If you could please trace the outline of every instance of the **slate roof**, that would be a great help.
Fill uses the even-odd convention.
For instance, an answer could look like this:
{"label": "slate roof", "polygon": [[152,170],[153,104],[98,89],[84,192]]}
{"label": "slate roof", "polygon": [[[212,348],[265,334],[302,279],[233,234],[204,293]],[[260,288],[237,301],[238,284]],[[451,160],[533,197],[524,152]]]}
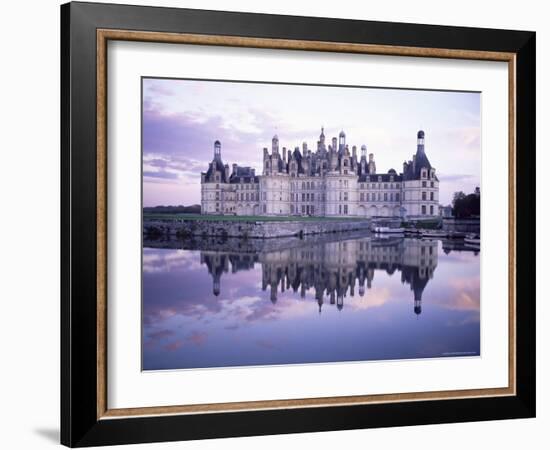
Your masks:
{"label": "slate roof", "polygon": [[420,179],[421,169],[426,167],[429,173],[432,167],[426,155],[424,150],[422,148],[418,148],[415,157],[416,158],[414,165],[411,160],[408,164],[407,169],[403,174],[404,180],[415,180]]}
{"label": "slate roof", "polygon": [[205,180],[206,182],[210,182],[214,181],[213,176],[213,170],[217,170],[221,172],[221,182],[226,184],[227,180],[225,174],[225,168],[221,159],[214,159],[208,169],[205,175]]}
{"label": "slate roof", "polygon": [[359,176],[358,181],[359,182],[367,182],[367,176],[371,177],[370,178],[368,182],[378,182],[378,177],[381,177],[381,182],[392,182],[389,178],[393,176],[393,182],[400,182],[403,181],[403,177],[400,175],[389,173],[383,174],[379,174],[375,173],[373,174],[363,174]]}

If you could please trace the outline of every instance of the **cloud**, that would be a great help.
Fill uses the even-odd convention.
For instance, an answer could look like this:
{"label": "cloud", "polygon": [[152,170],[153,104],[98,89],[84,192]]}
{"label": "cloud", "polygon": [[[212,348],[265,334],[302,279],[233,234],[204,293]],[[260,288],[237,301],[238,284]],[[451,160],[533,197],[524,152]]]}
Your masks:
{"label": "cloud", "polygon": [[469,174],[438,174],[438,177],[441,182],[453,182],[466,181],[471,180],[475,178],[473,175]]}
{"label": "cloud", "polygon": [[178,174],[173,172],[168,172],[164,170],[160,170],[162,171],[144,171],[142,175],[146,178],[153,178],[172,179],[176,179],[178,178]]}

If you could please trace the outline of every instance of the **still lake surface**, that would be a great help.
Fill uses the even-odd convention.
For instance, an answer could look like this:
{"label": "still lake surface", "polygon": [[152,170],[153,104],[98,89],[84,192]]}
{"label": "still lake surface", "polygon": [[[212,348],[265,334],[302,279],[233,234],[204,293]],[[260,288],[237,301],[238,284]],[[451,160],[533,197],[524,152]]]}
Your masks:
{"label": "still lake surface", "polygon": [[143,291],[142,362],[144,370],[151,370],[317,363],[467,356],[480,355],[480,253],[455,242],[393,237],[382,239],[367,234],[357,235],[323,235],[306,239],[248,240],[194,239],[176,242],[145,241],[143,252]]}

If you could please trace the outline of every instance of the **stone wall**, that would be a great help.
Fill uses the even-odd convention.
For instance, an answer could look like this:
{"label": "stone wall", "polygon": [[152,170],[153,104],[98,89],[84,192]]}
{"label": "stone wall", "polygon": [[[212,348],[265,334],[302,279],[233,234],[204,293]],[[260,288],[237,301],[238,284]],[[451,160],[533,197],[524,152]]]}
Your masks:
{"label": "stone wall", "polygon": [[144,220],[143,231],[145,236],[156,237],[164,236],[169,237],[209,236],[220,237],[257,238],[263,239],[326,233],[346,232],[358,230],[368,230],[371,222],[367,220],[324,220],[314,221],[310,220],[304,221],[240,221],[204,220],[167,219]]}
{"label": "stone wall", "polygon": [[468,233],[480,233],[480,219],[449,219],[443,218],[443,231],[452,231]]}

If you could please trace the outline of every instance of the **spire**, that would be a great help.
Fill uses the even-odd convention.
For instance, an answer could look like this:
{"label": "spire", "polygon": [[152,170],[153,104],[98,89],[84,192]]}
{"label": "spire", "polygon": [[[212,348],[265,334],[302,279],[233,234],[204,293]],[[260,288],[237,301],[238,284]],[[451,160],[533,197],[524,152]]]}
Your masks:
{"label": "spire", "polygon": [[419,130],[417,134],[417,151],[420,152],[424,152],[424,144],[425,134],[423,130]]}
{"label": "spire", "polygon": [[214,144],[214,159],[221,160],[221,144],[219,140],[216,140]]}

